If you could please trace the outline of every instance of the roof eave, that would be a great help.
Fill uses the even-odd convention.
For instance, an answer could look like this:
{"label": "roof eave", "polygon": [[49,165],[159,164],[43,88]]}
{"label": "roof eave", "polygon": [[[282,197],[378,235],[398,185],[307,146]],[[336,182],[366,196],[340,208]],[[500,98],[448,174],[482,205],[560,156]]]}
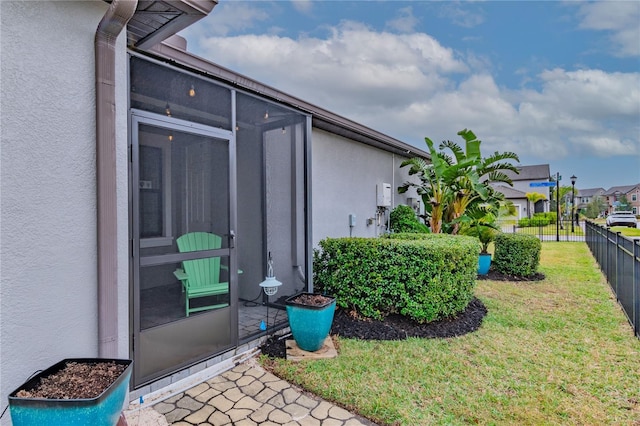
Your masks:
{"label": "roof eave", "polygon": [[191,25],[209,14],[218,3],[218,0],[160,0],[158,1],[140,1],[135,14],[128,24],[128,45],[142,49],[148,49]]}
{"label": "roof eave", "polygon": [[430,159],[430,155],[427,152],[392,137],[310,103],[272,87],[213,63],[205,59],[181,49],[174,44],[164,42],[147,49],[150,53],[170,61],[175,61],[197,70],[214,79],[228,84],[291,106],[311,114],[314,127],[336,134],[407,157],[412,156]]}

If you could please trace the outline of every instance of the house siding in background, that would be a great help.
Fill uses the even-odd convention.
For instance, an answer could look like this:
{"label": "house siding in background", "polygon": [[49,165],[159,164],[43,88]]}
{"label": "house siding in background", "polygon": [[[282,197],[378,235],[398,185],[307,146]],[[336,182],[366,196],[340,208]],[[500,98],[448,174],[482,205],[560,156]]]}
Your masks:
{"label": "house siding in background", "polygon": [[[550,169],[548,164],[543,164],[539,165],[518,166],[518,174],[508,171],[504,173],[512,180],[513,186],[509,187],[501,183],[491,185],[497,190],[504,194],[506,199],[512,202],[518,211],[518,218],[527,217],[531,216],[536,212],[549,212],[549,199],[550,189],[547,185],[546,187],[530,186],[532,184],[549,182],[550,176]],[[545,196],[545,200],[537,202],[535,206],[531,205],[527,199],[525,194],[534,192],[540,193]]]}
{"label": "house siding in background", "polygon": [[596,197],[600,197],[605,202],[605,198],[604,196],[605,192],[604,188],[591,188],[587,189],[577,189],[576,199],[577,210],[585,209],[589,203],[593,201]]}
{"label": "house siding in background", "polygon": [[[607,214],[609,214],[616,210],[618,203],[622,196],[626,196],[627,200],[631,206],[630,210],[633,211],[634,206],[636,209],[635,214],[640,213],[640,183],[634,185],[618,186],[612,187],[603,194],[608,206]],[[635,202],[633,199],[635,194]]]}
{"label": "house siding in background", "polygon": [[630,202],[633,213],[637,215],[640,215],[640,184],[638,184],[631,190],[626,194],[627,196],[627,200]]}

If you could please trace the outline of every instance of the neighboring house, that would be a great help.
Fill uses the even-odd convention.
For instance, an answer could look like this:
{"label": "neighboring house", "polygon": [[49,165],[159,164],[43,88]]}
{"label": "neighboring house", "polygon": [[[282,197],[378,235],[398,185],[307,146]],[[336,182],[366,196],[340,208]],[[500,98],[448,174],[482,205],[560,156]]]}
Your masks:
{"label": "neighboring house", "polygon": [[[375,236],[385,232],[390,209],[418,198],[414,190],[398,196],[396,188],[409,177],[398,165],[409,156],[429,157],[426,152],[188,53],[183,39],[171,36],[212,11],[216,1],[200,0],[138,2],[115,0],[74,2],[0,2],[2,117],[0,244],[1,397],[5,402],[9,393],[35,371],[66,357],[114,357],[134,359],[131,399],[166,387],[232,360],[256,346],[264,333],[258,327],[266,302],[281,310],[283,298],[302,290],[312,290],[312,254],[319,240],[328,236]],[[205,256],[220,258],[221,279],[229,283],[229,293],[216,296],[214,308],[187,316],[179,279],[182,263]],[[201,231],[221,235],[220,245],[204,252],[180,252],[175,241],[183,234]],[[258,283],[264,279],[268,254],[273,257],[276,277],[284,283],[272,301],[263,296]],[[285,326],[285,314],[272,327]],[[1,424],[11,424],[7,414]]]}
{"label": "neighboring house", "polygon": [[516,216],[518,219],[522,218],[527,217],[528,199],[527,201],[526,193],[504,185],[500,184],[493,185],[495,190],[502,193],[505,197],[505,199],[512,202],[515,208],[516,212]]}
{"label": "neighboring house", "polygon": [[634,186],[631,190],[627,192],[626,197],[630,204],[632,212],[637,215],[640,215],[640,184]]}
{"label": "neighboring house", "polygon": [[[541,186],[549,183],[550,177],[550,168],[548,164],[540,164],[542,165],[519,166],[517,168],[519,172],[518,174],[508,171],[505,172],[513,182],[513,188],[500,183],[493,184],[493,187],[504,194],[507,200],[512,201],[518,212],[518,218],[527,217],[531,216],[535,213],[549,211],[549,186]],[[543,194],[546,198],[537,202],[532,207],[527,199],[525,194],[535,192]],[[507,191],[503,188],[511,190]]]}
{"label": "neighboring house", "polygon": [[616,210],[619,204],[620,199],[625,196],[630,205],[630,210],[634,212],[634,214],[639,214],[640,210],[640,183],[634,185],[618,186],[612,187],[603,194],[608,206],[607,214],[609,214]]}
{"label": "neighboring house", "polygon": [[588,189],[576,189],[577,194],[575,195],[576,199],[576,205],[578,210],[585,209],[590,202],[596,197],[601,197],[603,201],[606,200],[604,196],[605,192],[604,188],[592,188]]}

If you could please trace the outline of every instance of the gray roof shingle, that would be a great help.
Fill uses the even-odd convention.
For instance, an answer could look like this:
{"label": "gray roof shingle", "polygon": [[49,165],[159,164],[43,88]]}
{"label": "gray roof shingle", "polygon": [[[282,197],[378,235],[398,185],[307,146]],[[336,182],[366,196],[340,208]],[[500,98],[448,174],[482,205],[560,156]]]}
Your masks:
{"label": "gray roof shingle", "polygon": [[505,173],[512,181],[535,180],[548,180],[550,177],[550,169],[549,164],[542,164],[540,165],[518,166],[519,174],[516,174],[510,171],[505,171]]}
{"label": "gray roof shingle", "polygon": [[612,187],[604,193],[606,194],[604,195],[612,195],[616,193],[620,193],[625,194],[629,192],[635,188],[635,187],[640,186],[640,184],[634,184],[636,185],[616,186]]}

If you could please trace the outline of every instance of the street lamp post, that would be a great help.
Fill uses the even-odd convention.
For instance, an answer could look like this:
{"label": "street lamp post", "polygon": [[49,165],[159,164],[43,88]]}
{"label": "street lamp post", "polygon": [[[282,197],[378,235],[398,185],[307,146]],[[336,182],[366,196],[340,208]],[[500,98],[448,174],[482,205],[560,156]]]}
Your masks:
{"label": "street lamp post", "polygon": [[558,171],[556,174],[556,185],[555,189],[556,193],[556,241],[560,242],[559,237],[559,229],[561,225],[562,227],[562,219],[560,213],[560,175]]}
{"label": "street lamp post", "polygon": [[571,222],[571,232],[574,233],[574,225],[575,205],[575,183],[577,179],[576,175],[572,175],[570,179],[571,179],[572,187],[572,201]]}

